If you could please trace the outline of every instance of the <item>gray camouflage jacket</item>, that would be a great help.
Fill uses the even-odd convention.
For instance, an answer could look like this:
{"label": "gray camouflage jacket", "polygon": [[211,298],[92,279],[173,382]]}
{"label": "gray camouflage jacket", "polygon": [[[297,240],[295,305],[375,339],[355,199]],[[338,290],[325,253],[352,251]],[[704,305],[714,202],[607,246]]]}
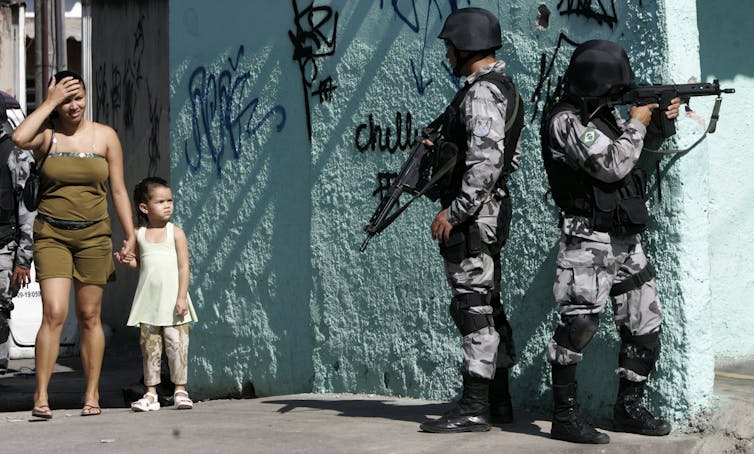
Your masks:
{"label": "gray camouflage jacket", "polygon": [[[580,169],[596,179],[609,183],[621,180],[634,168],[643,148],[646,129],[642,123],[633,119],[625,120],[616,108],[612,110],[613,114],[622,133],[615,141],[603,133],[591,122],[584,126],[577,112],[565,111],[553,116],[549,126],[550,152],[554,160],[563,162],[573,168]],[[639,241],[640,235],[628,235],[617,238],[605,232],[594,231],[589,218],[581,216],[565,216],[561,232],[566,235],[575,236],[596,242],[609,243],[617,240],[634,243]]]}
{"label": "gray camouflage jacket", "polygon": [[[505,117],[507,105],[507,99],[494,84],[486,81],[480,81],[471,87],[459,107],[465,116],[468,139],[468,148],[465,159],[466,169],[462,182],[461,192],[450,205],[447,212],[448,221],[452,225],[458,225],[477,213],[484,203],[494,196],[495,184],[500,176],[504,162]],[[505,73],[506,62],[499,60],[494,63],[481,68],[466,78],[465,84],[472,84],[478,77],[491,72]],[[521,152],[519,140],[513,162],[514,169],[518,169],[520,165]]]}
{"label": "gray camouflage jacket", "polygon": [[[33,228],[33,223],[36,215],[36,211],[29,211],[23,202],[19,200],[18,207],[18,217],[17,222],[20,234],[19,243],[16,248],[14,264],[26,269],[30,268],[32,260]],[[9,156],[7,164],[12,175],[14,188],[25,187],[26,181],[30,174],[30,168],[34,158],[30,152],[16,148]]]}

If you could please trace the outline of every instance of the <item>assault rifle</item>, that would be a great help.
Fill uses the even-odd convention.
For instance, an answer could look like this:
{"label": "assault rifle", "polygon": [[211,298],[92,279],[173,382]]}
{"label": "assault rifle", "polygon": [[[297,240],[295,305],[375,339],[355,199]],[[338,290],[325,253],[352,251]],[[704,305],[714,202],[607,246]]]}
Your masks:
{"label": "assault rifle", "polygon": [[[735,93],[735,88],[721,89],[717,79],[710,83],[700,83],[669,85],[643,85],[637,86],[610,99],[611,103],[617,105],[635,104],[642,105],[654,103],[659,103],[659,109],[653,109],[653,121],[659,121],[665,138],[672,136],[676,131],[674,120],[666,117],[664,113],[673,98],[679,97],[682,103],[688,102],[691,97],[714,95],[718,97],[712,120],[716,122],[722,93],[730,94]],[[714,132],[714,127],[709,132]]]}
{"label": "assault rifle", "polygon": [[[437,199],[437,195],[431,190],[438,178],[447,171],[447,169],[436,171],[434,176],[430,180],[430,175],[434,161],[434,152],[432,148],[437,147],[440,139],[440,133],[436,131],[427,134],[426,139],[433,143],[434,147],[427,147],[424,143],[425,137],[421,136],[416,137],[409,157],[402,167],[372,216],[368,224],[362,228],[368,234],[360,248],[361,253],[365,250],[369,242],[373,236],[380,233],[398,217],[412,202],[422,195],[426,195],[433,201]],[[405,192],[414,195],[412,199],[391,214],[394,209],[399,202],[400,196]]]}

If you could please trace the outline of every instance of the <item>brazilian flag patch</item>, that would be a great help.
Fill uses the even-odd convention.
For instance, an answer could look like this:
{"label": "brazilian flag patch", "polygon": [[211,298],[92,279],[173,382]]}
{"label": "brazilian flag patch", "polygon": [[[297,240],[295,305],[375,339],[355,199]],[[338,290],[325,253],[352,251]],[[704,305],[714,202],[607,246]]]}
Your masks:
{"label": "brazilian flag patch", "polygon": [[600,135],[594,128],[588,127],[580,137],[581,142],[587,147],[591,147]]}

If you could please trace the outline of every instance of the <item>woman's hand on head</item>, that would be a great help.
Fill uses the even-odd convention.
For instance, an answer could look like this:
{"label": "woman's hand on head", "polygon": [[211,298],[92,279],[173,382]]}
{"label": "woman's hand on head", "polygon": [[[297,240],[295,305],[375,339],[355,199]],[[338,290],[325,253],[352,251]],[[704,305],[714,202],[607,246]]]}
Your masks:
{"label": "woman's hand on head", "polygon": [[47,100],[57,106],[61,105],[68,99],[72,97],[77,93],[81,86],[80,82],[72,77],[64,77],[60,82],[55,83],[55,77],[51,78],[48,88]]}

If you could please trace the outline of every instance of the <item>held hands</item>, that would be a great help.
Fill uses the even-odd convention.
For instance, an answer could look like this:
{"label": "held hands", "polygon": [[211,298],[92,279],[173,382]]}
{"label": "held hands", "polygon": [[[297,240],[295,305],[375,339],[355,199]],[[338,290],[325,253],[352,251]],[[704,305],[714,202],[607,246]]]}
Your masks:
{"label": "held hands", "polygon": [[179,297],[176,302],[175,311],[176,315],[181,316],[185,316],[188,312],[188,307],[186,298],[183,298]]}
{"label": "held hands", "polygon": [[431,227],[432,231],[432,236],[433,240],[436,240],[441,243],[447,241],[453,227],[449,222],[447,218],[447,208],[439,212],[436,216],[433,222]]}
{"label": "held hands", "polygon": [[128,244],[130,243],[126,240],[124,240],[120,251],[115,251],[114,255],[117,261],[122,264],[131,265],[136,259],[133,246]]}
{"label": "held hands", "polygon": [[62,79],[60,82],[56,83],[54,77],[49,81],[48,90],[47,101],[51,102],[56,107],[64,103],[76,94],[80,88],[80,82],[72,77],[69,76]]}
{"label": "held hands", "polygon": [[[632,107],[629,113],[630,117],[642,123],[645,127],[649,125],[652,117],[652,109],[659,108],[659,104],[653,103],[654,104],[649,104]],[[671,102],[666,111],[665,114],[668,119],[673,119],[678,118],[680,106],[680,98],[674,98]]]}

